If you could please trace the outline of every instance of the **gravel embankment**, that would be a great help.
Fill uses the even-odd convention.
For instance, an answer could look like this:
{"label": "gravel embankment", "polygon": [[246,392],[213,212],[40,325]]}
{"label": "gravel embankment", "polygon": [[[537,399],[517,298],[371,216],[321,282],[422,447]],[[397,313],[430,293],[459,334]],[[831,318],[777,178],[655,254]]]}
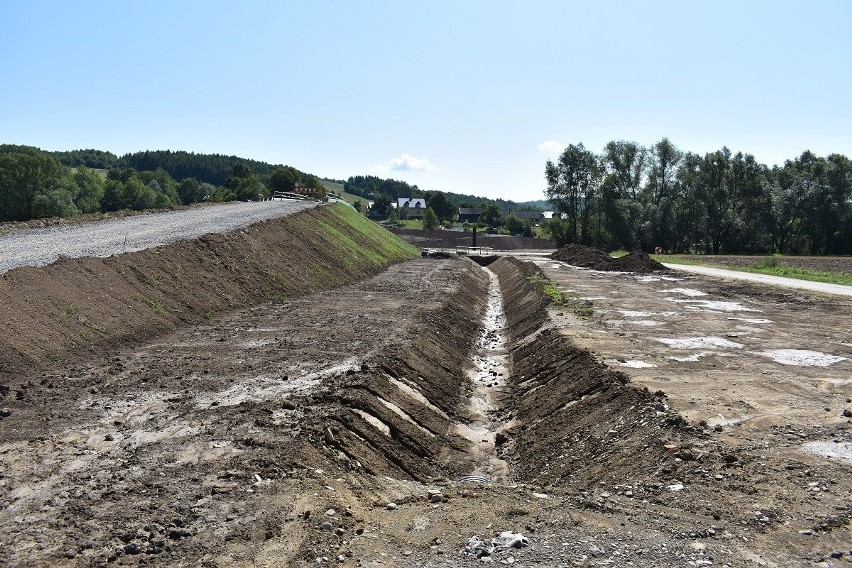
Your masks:
{"label": "gravel embankment", "polygon": [[311,201],[266,201],[262,202],[241,202],[129,217],[78,225],[64,225],[16,232],[0,237],[0,274],[17,267],[46,265],[55,261],[59,256],[76,257],[96,256],[103,257],[141,250],[181,240],[195,238],[211,233],[229,231],[257,222],[294,213],[318,205]]}

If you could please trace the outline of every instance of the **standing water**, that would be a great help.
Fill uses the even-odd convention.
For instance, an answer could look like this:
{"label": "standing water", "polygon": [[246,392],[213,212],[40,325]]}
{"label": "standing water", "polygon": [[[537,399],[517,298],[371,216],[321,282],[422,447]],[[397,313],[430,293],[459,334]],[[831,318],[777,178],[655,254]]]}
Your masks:
{"label": "standing water", "polygon": [[503,424],[497,417],[499,399],[504,390],[509,374],[509,357],[507,346],[506,323],[497,275],[484,267],[490,278],[487,303],[482,332],[472,359],[474,367],[468,372],[473,388],[465,416],[467,423],[457,425],[457,433],[471,441],[471,456],[474,462],[474,468],[469,477],[474,478],[485,478],[490,481],[505,482],[508,474],[508,467],[506,462],[497,456],[497,435]]}

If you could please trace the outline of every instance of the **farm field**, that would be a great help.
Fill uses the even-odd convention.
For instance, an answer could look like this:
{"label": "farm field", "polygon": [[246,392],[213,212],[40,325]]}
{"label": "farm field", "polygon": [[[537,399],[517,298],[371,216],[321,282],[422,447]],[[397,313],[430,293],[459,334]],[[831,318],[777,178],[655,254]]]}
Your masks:
{"label": "farm field", "polygon": [[[355,225],[361,221],[322,207],[228,233],[105,259],[64,259],[51,266],[11,270],[2,277],[5,310],[14,298],[26,318],[9,315],[0,370],[0,562],[7,565],[402,566],[479,566],[485,560],[522,566],[843,566],[852,554],[852,300],[668,272],[612,273],[583,270],[519,248],[482,267],[467,258],[419,258],[397,238]],[[41,302],[31,283],[53,281],[56,302]],[[59,353],[39,345],[44,337],[70,347]],[[95,296],[91,282],[114,293]],[[81,346],[80,329],[94,335]],[[109,319],[117,311],[130,323]]]}

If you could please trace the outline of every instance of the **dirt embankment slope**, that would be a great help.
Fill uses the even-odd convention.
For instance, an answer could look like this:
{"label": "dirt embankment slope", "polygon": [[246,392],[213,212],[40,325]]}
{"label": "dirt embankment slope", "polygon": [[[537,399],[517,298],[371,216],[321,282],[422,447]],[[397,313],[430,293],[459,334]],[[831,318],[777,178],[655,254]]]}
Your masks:
{"label": "dirt embankment slope", "polygon": [[121,346],[140,342],[188,324],[197,323],[234,309],[331,289],[377,273],[391,263],[418,256],[418,251],[347,208],[341,205],[324,207],[253,225],[231,233],[215,234],[163,247],[105,258],[62,259],[47,267],[14,269],[0,276],[0,318],[7,326],[0,340],[0,383],[23,370],[98,353],[108,353]]}

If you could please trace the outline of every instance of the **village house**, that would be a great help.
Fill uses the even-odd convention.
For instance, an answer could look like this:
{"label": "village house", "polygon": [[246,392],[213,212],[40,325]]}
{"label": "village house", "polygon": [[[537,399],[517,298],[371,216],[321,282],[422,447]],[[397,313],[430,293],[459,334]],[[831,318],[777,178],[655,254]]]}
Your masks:
{"label": "village house", "polygon": [[405,210],[407,219],[412,219],[423,218],[427,209],[425,198],[414,198],[408,197],[406,198],[398,198],[397,201],[396,207],[398,211]]}

